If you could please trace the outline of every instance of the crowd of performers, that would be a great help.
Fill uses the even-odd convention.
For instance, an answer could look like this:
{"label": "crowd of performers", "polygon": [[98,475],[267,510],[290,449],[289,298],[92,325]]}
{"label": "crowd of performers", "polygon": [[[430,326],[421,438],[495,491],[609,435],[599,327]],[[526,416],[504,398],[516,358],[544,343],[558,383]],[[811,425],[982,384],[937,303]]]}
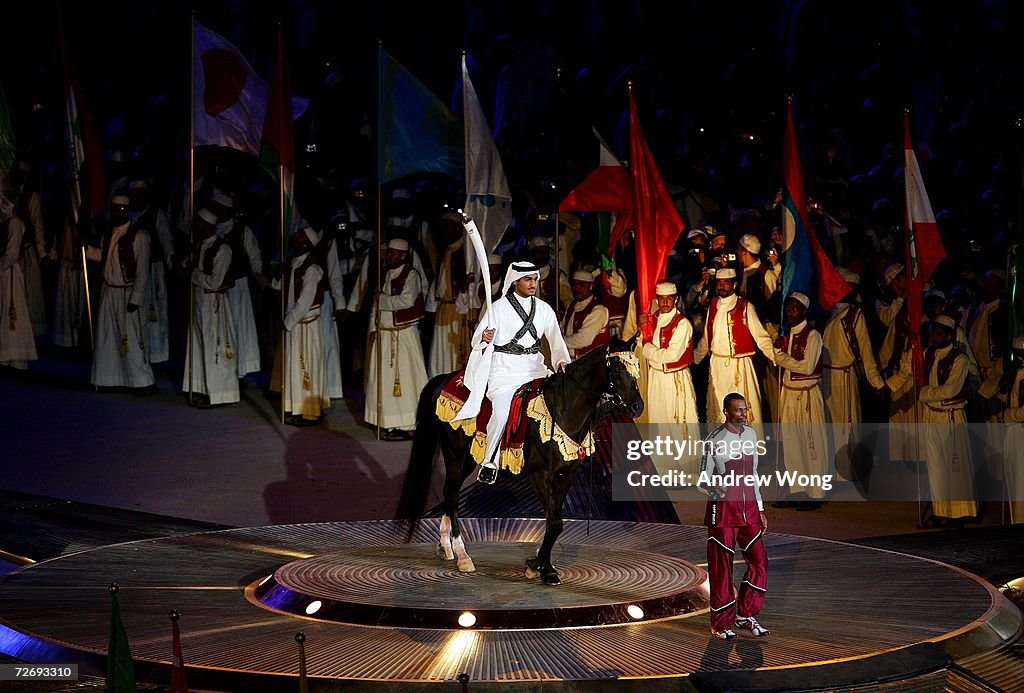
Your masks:
{"label": "crowd of performers", "polygon": [[[48,225],[30,163],[21,161],[4,181],[0,228],[0,364],[22,370],[37,358],[37,343],[92,354],[92,384],[99,389],[127,388],[139,394],[156,392],[155,366],[198,409],[230,405],[253,383],[284,396],[281,405],[291,425],[316,425],[339,397],[364,400],[364,421],[388,440],[407,440],[414,430],[417,399],[429,377],[466,367],[485,294],[501,298],[503,278],[512,261],[530,261],[539,271],[536,296],[551,307],[570,357],[575,359],[618,335],[626,340],[647,328],[652,336],[636,341],[646,406],[641,423],[721,425],[724,396],[743,394],[750,424],[781,423],[784,465],[809,475],[848,470],[839,458],[860,437],[860,422],[925,423],[918,435],[889,435],[888,459],[925,462],[932,503],[931,524],[956,524],[981,514],[975,484],[1005,484],[1012,520],[1024,521],[1024,479],[1012,454],[986,456],[970,444],[965,427],[969,421],[1006,425],[986,443],[991,450],[1013,450],[1024,419],[1024,340],[1007,341],[1006,228],[980,242],[962,216],[944,210],[937,215],[949,255],[924,292],[925,320],[910,326],[899,211],[886,195],[867,202],[844,194],[842,177],[817,176],[822,195],[808,209],[822,242],[851,288],[846,298],[825,313],[808,294],[781,295],[784,252],[777,195],[757,208],[735,208],[696,187],[669,186],[686,223],[650,306],[637,306],[632,245],[601,248],[599,214],[555,214],[540,191],[514,221],[489,261],[490,287],[466,269],[465,236],[454,187],[429,176],[381,188],[378,234],[378,188],[356,179],[330,209],[312,214],[281,242],[275,191],[236,165],[212,165],[198,177],[191,220],[184,190],[153,190],[156,178],[128,165],[115,172],[107,209],[90,226]],[[825,497],[821,486],[794,487],[781,505],[814,510]],[[908,348],[913,329],[923,334],[926,385],[915,385]]]}

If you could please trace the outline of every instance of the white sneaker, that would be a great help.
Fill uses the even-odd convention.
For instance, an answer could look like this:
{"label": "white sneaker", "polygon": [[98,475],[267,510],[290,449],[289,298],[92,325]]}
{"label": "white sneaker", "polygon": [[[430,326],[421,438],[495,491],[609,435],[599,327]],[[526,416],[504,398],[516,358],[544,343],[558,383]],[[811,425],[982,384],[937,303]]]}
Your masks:
{"label": "white sneaker", "polygon": [[725,640],[736,638],[737,634],[733,630],[729,629],[727,629],[720,631],[712,631],[712,637]]}
{"label": "white sneaker", "polygon": [[754,617],[740,617],[735,620],[734,627],[738,629],[748,630],[756,637],[761,637],[769,635],[770,631],[762,626]]}

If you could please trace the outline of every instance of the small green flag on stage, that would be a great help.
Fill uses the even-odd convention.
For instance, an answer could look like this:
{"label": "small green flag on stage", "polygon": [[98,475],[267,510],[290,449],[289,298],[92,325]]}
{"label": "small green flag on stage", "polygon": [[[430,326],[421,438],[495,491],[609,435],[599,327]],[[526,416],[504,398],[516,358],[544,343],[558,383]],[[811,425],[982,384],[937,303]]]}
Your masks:
{"label": "small green flag on stage", "polygon": [[133,663],[128,640],[121,618],[117,594],[118,590],[118,583],[112,583],[109,587],[111,598],[110,632],[107,656],[106,681],[105,689],[106,693],[137,693],[137,688]]}

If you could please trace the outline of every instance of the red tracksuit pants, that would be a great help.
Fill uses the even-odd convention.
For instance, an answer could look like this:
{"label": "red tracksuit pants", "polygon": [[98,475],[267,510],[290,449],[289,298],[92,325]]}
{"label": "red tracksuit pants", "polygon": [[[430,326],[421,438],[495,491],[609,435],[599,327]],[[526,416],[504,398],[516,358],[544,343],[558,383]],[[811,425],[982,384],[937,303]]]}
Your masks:
{"label": "red tracksuit pants", "polygon": [[[736,618],[756,616],[760,613],[766,594],[768,560],[760,527],[757,523],[736,527],[708,527],[707,559],[710,582],[710,618],[712,631],[721,631],[732,627]],[[748,567],[741,582],[738,595],[733,586],[733,558],[738,547]]]}

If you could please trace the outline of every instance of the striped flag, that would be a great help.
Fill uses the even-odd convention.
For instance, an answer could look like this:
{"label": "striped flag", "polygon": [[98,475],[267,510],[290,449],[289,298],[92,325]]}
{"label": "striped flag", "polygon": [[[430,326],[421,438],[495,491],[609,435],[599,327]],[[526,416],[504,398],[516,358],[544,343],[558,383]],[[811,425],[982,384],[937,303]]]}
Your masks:
{"label": "striped flag", "polygon": [[[71,184],[71,216],[77,231],[83,204],[87,202],[85,222],[105,210],[107,199],[107,183],[103,167],[100,143],[90,112],[86,105],[74,76],[66,46],[62,20],[58,17],[60,49],[63,71],[65,110],[66,144]],[[83,177],[86,185],[88,196],[84,198],[82,190]]]}
{"label": "striped flag", "polygon": [[[784,145],[783,219],[784,245],[782,295],[785,299],[791,292],[800,292],[810,297],[815,295],[820,306],[827,311],[849,293],[850,286],[837,271],[821,246],[811,226],[806,210],[807,206],[791,101],[787,105]],[[817,294],[812,290],[816,280]]]}
{"label": "striped flag", "polygon": [[297,228],[301,220],[294,203],[294,171],[295,167],[293,114],[291,90],[283,28],[278,25],[277,48],[275,66],[266,104],[260,152],[260,164],[280,186],[283,215],[283,234],[286,244],[291,233]]}
{"label": "striped flag", "polygon": [[599,165],[582,182],[569,192],[559,206],[559,212],[594,211],[622,213],[632,211],[631,184],[629,174],[612,152],[595,128],[594,134],[598,141],[599,155]]}
{"label": "striped flag", "polygon": [[512,220],[511,193],[507,180],[504,174],[500,155],[495,144],[485,115],[469,76],[465,55],[462,56],[462,64],[466,186],[467,200],[465,206],[465,214],[476,221],[485,248],[489,254],[494,251]]}
{"label": "striped flag", "polygon": [[906,197],[906,268],[908,280],[907,299],[908,316],[912,327],[910,331],[910,340],[913,351],[914,371],[920,385],[926,384],[927,376],[924,372],[924,365],[920,333],[918,329],[922,319],[922,296],[924,287],[939,264],[947,257],[921,173],[910,134],[909,113],[904,112],[904,150],[905,158],[904,173]]}

